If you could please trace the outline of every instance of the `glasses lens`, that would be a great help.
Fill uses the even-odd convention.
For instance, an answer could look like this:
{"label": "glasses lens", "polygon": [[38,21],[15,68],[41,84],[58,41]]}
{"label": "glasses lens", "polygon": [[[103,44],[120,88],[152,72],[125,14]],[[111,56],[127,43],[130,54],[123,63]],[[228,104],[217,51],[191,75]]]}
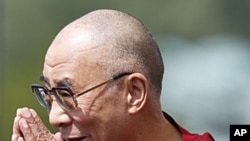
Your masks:
{"label": "glasses lens", "polygon": [[50,108],[51,106],[50,96],[46,94],[46,90],[43,88],[37,87],[33,87],[33,92],[35,93],[36,97],[40,104],[42,106],[46,108]]}
{"label": "glasses lens", "polygon": [[71,94],[68,90],[62,89],[56,89],[55,92],[55,97],[58,103],[63,109],[67,110],[71,110],[75,108],[76,107],[76,103],[75,103]]}

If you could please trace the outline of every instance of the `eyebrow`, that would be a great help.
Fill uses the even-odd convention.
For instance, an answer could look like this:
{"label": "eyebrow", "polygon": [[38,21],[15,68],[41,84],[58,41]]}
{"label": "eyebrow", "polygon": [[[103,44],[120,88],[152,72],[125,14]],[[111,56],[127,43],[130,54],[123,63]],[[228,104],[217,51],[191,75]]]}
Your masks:
{"label": "eyebrow", "polygon": [[[63,80],[56,81],[56,87],[68,87],[72,86],[72,84],[68,78],[64,78]],[[50,86],[49,79],[44,76],[45,75],[40,75],[40,80],[44,82],[48,85]]]}
{"label": "eyebrow", "polygon": [[72,84],[68,78],[66,78],[62,80],[56,81],[57,87],[68,87],[68,88],[72,86]]}

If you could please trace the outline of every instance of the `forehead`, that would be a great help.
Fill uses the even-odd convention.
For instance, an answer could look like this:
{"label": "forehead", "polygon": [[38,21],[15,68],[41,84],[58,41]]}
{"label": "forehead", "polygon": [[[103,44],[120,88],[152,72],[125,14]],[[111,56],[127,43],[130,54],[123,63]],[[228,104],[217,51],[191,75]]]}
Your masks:
{"label": "forehead", "polygon": [[54,80],[55,79],[63,79],[63,77],[67,77],[80,79],[80,78],[86,74],[91,74],[95,75],[99,73],[98,71],[100,70],[98,64],[98,60],[103,58],[99,58],[106,52],[99,42],[95,42],[97,37],[93,35],[93,31],[92,33],[88,28],[78,27],[74,23],[69,26],[66,26],[56,37],[50,46],[46,54],[45,58],[43,74],[44,76]]}
{"label": "forehead", "polygon": [[92,76],[93,77],[99,74],[101,74],[97,61],[97,59],[91,50],[79,51],[71,49],[64,50],[61,48],[52,48],[54,49],[48,51],[44,64],[43,74],[48,80],[50,85],[58,85],[60,81],[64,80],[68,80],[66,81],[72,83],[75,85],[82,85],[82,83],[86,83],[89,80],[93,80]]}
{"label": "forehead", "polygon": [[90,35],[86,34],[88,33],[82,34],[80,34],[78,30],[70,32],[64,31],[63,31],[58,34],[50,46],[46,54],[45,59],[46,63],[52,66],[62,62],[64,62],[70,59],[73,59],[75,55],[76,56],[81,55],[83,51],[84,52],[87,53],[87,52],[91,47]]}

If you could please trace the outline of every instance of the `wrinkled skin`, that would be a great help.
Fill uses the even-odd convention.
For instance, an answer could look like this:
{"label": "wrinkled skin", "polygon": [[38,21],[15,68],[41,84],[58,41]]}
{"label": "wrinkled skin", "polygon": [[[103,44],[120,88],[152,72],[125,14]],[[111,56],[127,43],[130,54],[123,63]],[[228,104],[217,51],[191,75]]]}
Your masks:
{"label": "wrinkled skin", "polygon": [[26,108],[21,108],[17,110],[16,116],[14,120],[13,128],[12,141],[62,141],[60,133],[52,134],[47,128],[41,120],[39,116],[37,114],[33,109],[29,109],[25,107]]}

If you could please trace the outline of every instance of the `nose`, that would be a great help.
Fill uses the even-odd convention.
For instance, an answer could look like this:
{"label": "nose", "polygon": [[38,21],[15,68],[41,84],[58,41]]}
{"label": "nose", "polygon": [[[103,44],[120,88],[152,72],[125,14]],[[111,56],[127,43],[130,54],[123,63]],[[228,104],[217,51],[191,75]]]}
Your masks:
{"label": "nose", "polygon": [[52,101],[51,106],[51,108],[49,112],[49,120],[50,124],[56,128],[57,128],[67,125],[71,123],[71,119],[69,114],[68,116],[68,113],[67,113],[58,105],[56,101]]}

